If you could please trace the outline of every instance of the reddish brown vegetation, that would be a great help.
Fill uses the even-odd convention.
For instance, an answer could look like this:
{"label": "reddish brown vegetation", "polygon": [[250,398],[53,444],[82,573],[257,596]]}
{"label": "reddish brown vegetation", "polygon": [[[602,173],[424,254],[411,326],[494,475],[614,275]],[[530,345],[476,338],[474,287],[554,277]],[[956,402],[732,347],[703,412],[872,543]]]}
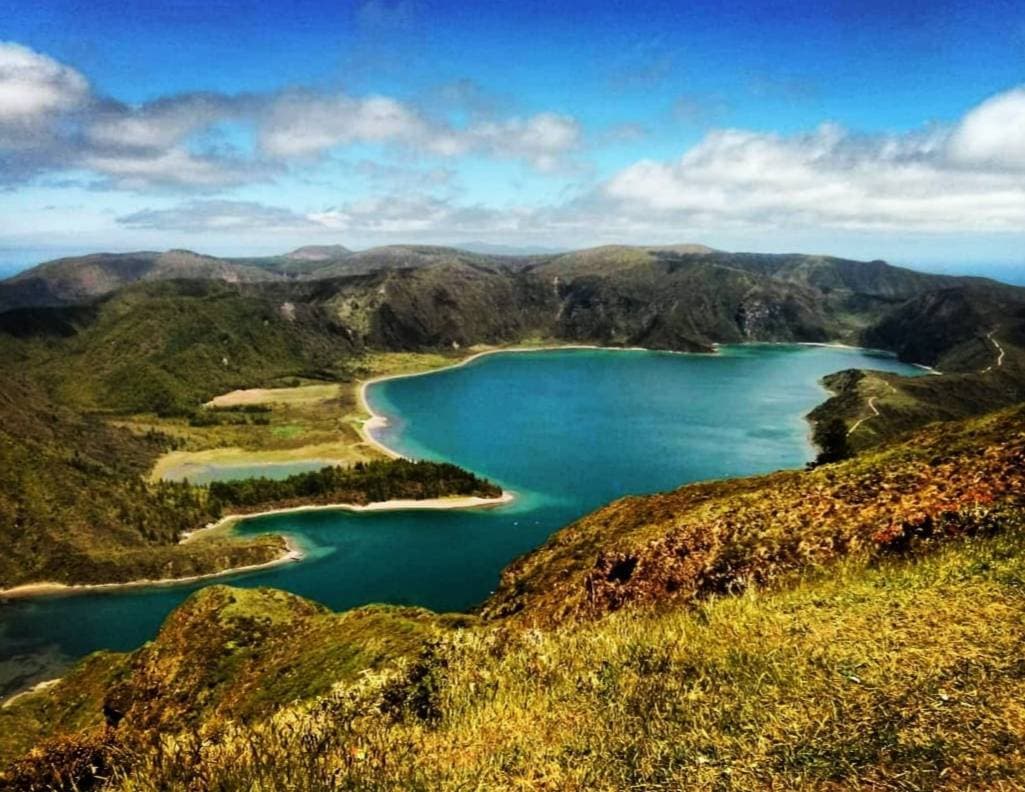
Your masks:
{"label": "reddish brown vegetation", "polygon": [[764,585],[785,574],[827,564],[841,556],[858,553],[873,557],[883,553],[904,552],[930,541],[997,530],[1013,517],[1009,511],[1025,505],[1025,409],[1020,407],[967,425],[936,425],[905,442],[850,461],[805,472],[785,472],[752,479],[687,486],[670,493],[615,502],[555,535],[544,547],[510,565],[485,612],[492,617],[521,612],[530,622],[556,622],[572,615],[599,615],[631,603],[657,603],[739,591],[751,585]]}

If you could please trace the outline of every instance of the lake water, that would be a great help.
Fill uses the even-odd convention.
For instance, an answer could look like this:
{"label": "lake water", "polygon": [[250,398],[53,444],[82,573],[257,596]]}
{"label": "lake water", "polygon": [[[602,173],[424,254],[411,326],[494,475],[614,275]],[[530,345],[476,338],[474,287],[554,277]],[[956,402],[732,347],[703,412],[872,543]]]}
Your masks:
{"label": "lake water", "polygon": [[466,610],[487,597],[507,562],[543,542],[554,530],[618,496],[669,489],[687,482],[800,467],[814,456],[804,415],[827,397],[817,380],[829,373],[848,368],[871,368],[911,375],[922,372],[885,355],[840,348],[779,345],[725,346],[718,355],[688,355],[640,351],[564,350],[488,355],[465,365],[424,375],[383,381],[367,389],[370,406],[390,420],[375,436],[410,457],[452,461],[499,482],[518,496],[512,504],[489,510],[356,513],[325,511],[254,518],[241,523],[240,533],[279,532],[291,534],[309,553],[304,562],[190,584],[14,600],[0,605],[0,695],[56,673],[72,659],[101,648],[128,650],[153,637],[166,614],[196,589],[213,582],[283,588],[340,609],[372,602],[417,604],[438,610]]}

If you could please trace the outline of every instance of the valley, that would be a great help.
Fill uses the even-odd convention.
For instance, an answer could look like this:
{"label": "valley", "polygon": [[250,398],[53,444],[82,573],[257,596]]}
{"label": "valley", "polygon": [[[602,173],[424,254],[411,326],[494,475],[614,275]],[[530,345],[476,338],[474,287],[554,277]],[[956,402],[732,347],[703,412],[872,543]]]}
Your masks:
{"label": "valley", "polygon": [[0,792],[1025,792],[1025,3],[423,2],[419,0],[39,1],[4,4],[0,40]]}
{"label": "valley", "polygon": [[[192,728],[226,728],[225,763],[204,753],[205,766],[248,784],[260,774],[242,745],[283,751],[266,674],[285,675],[289,715],[304,729],[319,729],[304,707],[333,707],[333,692],[370,671],[407,703],[373,727],[389,747],[351,749],[383,762],[416,721],[459,731],[466,706],[419,698],[419,674],[442,675],[453,686],[478,645],[502,644],[499,663],[514,662],[518,637],[538,628],[553,641],[617,641],[634,629],[690,632],[680,619],[753,596],[752,625],[812,598],[844,598],[831,568],[851,593],[875,574],[916,582],[926,598],[946,584],[924,571],[940,563],[948,576],[969,556],[1014,543],[1020,514],[1020,402],[1025,400],[1025,290],[991,282],[914,273],[884,264],[815,257],[726,253],[698,247],[610,248],[519,258],[400,246],[361,253],[337,251],[240,263],[178,252],[59,261],[0,284],[5,470],[0,508],[12,552],[0,570],[6,588],[33,583],[104,584],[213,575],[302,554],[302,561],[231,576],[229,589],[205,581],[4,601],[0,611],[10,693],[60,674],[63,681],[21,697],[0,713],[15,739],[0,744],[6,762],[39,745],[7,778],[39,778],[79,754],[96,768],[115,760],[129,790],[188,774],[184,754],[167,753],[159,766],[144,744],[158,731],[187,747]],[[146,673],[188,701],[208,671],[225,703],[159,716],[132,691]],[[188,660],[199,676],[181,679],[137,647],[150,638],[185,657],[199,623],[214,631],[203,639],[239,671],[218,671],[217,654]],[[515,499],[491,510],[337,511],[328,504],[467,505],[494,500],[503,489]],[[456,784],[433,760],[427,736],[418,778]],[[454,467],[439,478],[428,466],[407,474],[391,452]],[[279,631],[323,666],[316,674],[276,642]],[[619,778],[650,778],[643,766],[612,765]],[[195,533],[225,514],[264,514]],[[340,758],[354,743],[332,730],[331,755]],[[620,674],[631,667],[625,645],[608,653]],[[843,772],[877,772],[878,753]],[[488,672],[515,686],[516,673],[504,665]],[[553,758],[553,772],[568,785],[572,771]],[[647,650],[683,662],[656,639]],[[830,460],[815,467],[813,439]],[[353,717],[376,718],[363,702]]]}

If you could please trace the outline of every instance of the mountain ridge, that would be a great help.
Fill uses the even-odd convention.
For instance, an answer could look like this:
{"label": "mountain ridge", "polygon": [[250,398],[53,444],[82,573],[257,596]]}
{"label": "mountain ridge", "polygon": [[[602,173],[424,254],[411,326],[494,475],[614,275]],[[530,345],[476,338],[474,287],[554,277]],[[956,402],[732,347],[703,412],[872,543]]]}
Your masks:
{"label": "mountain ridge", "polygon": [[[61,346],[52,359],[78,383],[74,389],[95,394],[81,404],[93,410],[116,404],[136,410],[189,410],[222,391],[293,373],[345,370],[344,360],[374,350],[451,352],[479,345],[517,344],[527,339],[711,353],[719,343],[770,342],[832,342],[886,349],[907,361],[976,379],[994,360],[993,333],[1008,349],[1006,364],[986,379],[986,388],[965,389],[949,377],[900,388],[909,399],[922,399],[923,407],[901,423],[904,429],[923,424],[941,401],[964,400],[975,412],[1013,403],[1025,378],[1025,289],[982,279],[923,274],[878,262],[858,262],[822,256],[679,251],[675,248],[605,246],[551,256],[516,258],[483,256],[436,246],[388,246],[311,262],[317,269],[287,272],[272,269],[289,263],[233,264],[183,251],[117,259],[139,279],[124,285],[99,279],[102,296],[86,299],[75,283],[61,291],[75,305],[11,308],[0,313],[0,330],[34,348],[46,337]],[[124,366],[141,366],[173,392],[171,401],[128,403],[114,380],[110,351],[116,342]],[[276,373],[260,376],[257,363],[275,349]],[[14,280],[14,287],[37,280],[31,271]],[[136,349],[134,338],[148,338],[147,345]],[[216,276],[195,280],[197,269]],[[859,417],[840,410],[850,425]],[[28,303],[48,302],[30,293]],[[47,267],[67,268],[64,259]]]}
{"label": "mountain ridge", "polygon": [[137,281],[182,278],[205,278],[234,282],[296,278],[319,279],[372,272],[384,268],[409,268],[454,261],[494,267],[534,268],[571,274],[584,272],[609,274],[611,265],[622,269],[653,258],[707,257],[705,262],[773,276],[779,280],[819,288],[845,288],[867,293],[864,284],[871,278],[888,283],[887,288],[871,290],[873,297],[907,296],[908,290],[895,287],[893,273],[898,270],[905,285],[914,281],[935,287],[968,281],[960,277],[922,273],[893,266],[878,260],[863,262],[834,257],[784,254],[730,253],[694,243],[656,246],[609,245],[572,251],[519,254],[477,251],[441,246],[392,244],[355,252],[340,245],[307,245],[277,256],[221,258],[181,249],[119,253],[96,253],[60,258],[42,263],[0,281],[0,311],[23,307],[57,306],[88,301]]}

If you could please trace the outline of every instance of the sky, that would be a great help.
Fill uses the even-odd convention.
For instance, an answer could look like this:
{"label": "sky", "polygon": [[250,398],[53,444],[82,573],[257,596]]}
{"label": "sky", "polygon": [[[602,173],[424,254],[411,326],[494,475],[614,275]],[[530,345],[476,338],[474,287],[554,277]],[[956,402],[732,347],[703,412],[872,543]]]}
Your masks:
{"label": "sky", "polygon": [[558,249],[608,244],[702,243],[721,249],[835,254],[946,271],[975,271],[1025,283],[1025,3],[988,0],[973,2],[723,2],[446,2],[432,0],[111,2],[107,0],[0,0],[0,270],[11,271],[46,258],[90,251],[186,248],[222,255],[276,254],[303,244],[339,243],[356,249],[389,243],[482,244]]}

